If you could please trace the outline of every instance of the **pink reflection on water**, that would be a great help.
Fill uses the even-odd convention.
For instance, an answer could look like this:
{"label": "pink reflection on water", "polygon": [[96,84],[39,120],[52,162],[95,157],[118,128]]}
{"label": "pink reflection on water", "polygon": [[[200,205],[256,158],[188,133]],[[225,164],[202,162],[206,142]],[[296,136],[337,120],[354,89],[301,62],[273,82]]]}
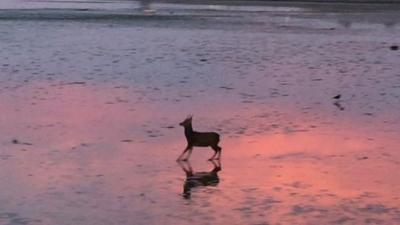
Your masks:
{"label": "pink reflection on water", "polygon": [[[394,136],[377,134],[374,141],[369,141],[350,123],[348,128],[339,133],[326,129],[307,132],[300,132],[289,134],[276,134],[245,137],[232,141],[226,149],[226,156],[229,149],[231,155],[224,159],[224,167],[226,172],[222,171],[222,181],[220,185],[221,190],[229,192],[239,200],[234,204],[229,202],[245,215],[250,216],[255,220],[261,221],[291,223],[319,223],[323,224],[344,222],[355,224],[363,224],[368,217],[384,221],[394,221],[398,216],[397,202],[400,200],[397,191],[400,184],[393,176],[400,175],[396,172],[399,167],[399,154],[394,150],[399,148],[399,143]],[[240,182],[236,190],[232,189],[233,180]]]}
{"label": "pink reflection on water", "polygon": [[[219,118],[229,118],[220,126],[205,126],[207,118],[195,117],[195,130],[222,129],[222,162],[218,185],[200,185],[192,187],[190,200],[182,198],[187,174],[173,161],[186,145],[182,130],[177,124],[181,119],[180,107],[165,108],[165,102],[148,102],[140,100],[142,94],[133,87],[119,88],[108,85],[71,83],[54,85],[38,84],[21,87],[18,92],[0,95],[4,109],[1,122],[5,130],[3,139],[4,155],[10,155],[0,166],[0,176],[8,181],[2,198],[9,202],[10,210],[25,210],[35,202],[41,202],[45,211],[74,218],[81,217],[107,225],[107,217],[152,223],[163,220],[170,224],[186,224],[192,220],[210,218],[218,224],[265,223],[340,223],[363,223],[368,218],[386,221],[395,221],[400,214],[397,208],[399,181],[393,178],[398,176],[400,155],[396,151],[400,145],[392,133],[386,133],[378,122],[373,134],[358,121],[346,120],[330,125],[315,120],[316,129],[307,129],[309,118],[289,107],[273,109],[280,112],[279,122],[272,118],[257,117],[264,108],[255,104],[243,110],[247,127],[237,123],[232,111],[234,103],[226,102],[221,106],[217,105]],[[210,148],[195,148],[191,164],[194,172],[212,171],[210,163],[204,160],[213,155]],[[62,221],[61,216],[49,219],[53,224]],[[277,123],[277,126],[265,127],[269,123]],[[13,144],[11,139],[18,139],[19,144]],[[292,126],[286,121],[296,121]],[[43,217],[40,213],[32,216]]]}

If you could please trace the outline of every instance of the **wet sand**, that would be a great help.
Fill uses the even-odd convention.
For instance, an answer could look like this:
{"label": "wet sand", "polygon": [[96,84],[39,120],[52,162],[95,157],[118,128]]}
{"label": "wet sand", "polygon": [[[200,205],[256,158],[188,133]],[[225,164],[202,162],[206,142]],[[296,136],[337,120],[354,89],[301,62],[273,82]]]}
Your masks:
{"label": "wet sand", "polygon": [[[46,9],[6,10],[0,16],[0,103],[1,107],[0,174],[2,189],[0,196],[0,225],[36,225],[189,224],[400,224],[399,192],[400,160],[399,146],[400,122],[400,51],[391,50],[390,46],[400,44],[399,17],[389,11],[377,17],[377,12],[324,14],[304,8],[269,10],[241,10],[173,9],[159,5],[158,15],[147,17],[138,11],[130,12],[112,9],[80,11]],[[195,148],[189,164],[179,165],[175,160],[186,145],[182,127],[178,125],[189,114],[194,114],[193,127],[200,131],[216,131],[221,134],[222,158],[217,182],[206,186],[199,184],[190,186],[190,197],[183,194],[187,175],[183,169],[192,168],[194,172],[210,172],[215,166],[206,160],[214,153],[208,148]],[[340,93],[340,100],[332,99]]]}

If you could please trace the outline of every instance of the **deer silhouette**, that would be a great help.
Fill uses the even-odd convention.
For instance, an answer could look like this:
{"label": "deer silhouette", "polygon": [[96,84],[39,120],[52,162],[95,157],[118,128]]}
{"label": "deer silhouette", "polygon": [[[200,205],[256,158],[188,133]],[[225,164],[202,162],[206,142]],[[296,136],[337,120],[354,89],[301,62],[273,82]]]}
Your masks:
{"label": "deer silhouette", "polygon": [[211,160],[210,162],[212,163],[214,167],[211,171],[207,172],[193,172],[193,170],[189,161],[178,161],[178,163],[186,175],[186,178],[183,187],[183,197],[187,199],[191,199],[191,190],[194,188],[204,186],[215,186],[219,183],[219,179],[218,172],[222,170],[220,161],[218,160]]}
{"label": "deer silhouette", "polygon": [[[177,161],[183,160],[184,161],[188,160],[192,152],[194,146],[201,147],[206,147],[210,146],[214,151],[214,155],[208,160],[219,159],[220,159],[221,155],[221,152],[222,148],[218,146],[218,144],[220,140],[220,136],[218,133],[212,132],[198,132],[193,130],[192,125],[192,118],[194,117],[189,115],[184,121],[179,124],[184,127],[184,131],[187,141],[187,146],[181,154],[177,159]],[[187,151],[188,153],[187,157],[182,159],[182,158]],[[214,157],[217,156],[216,158]]]}

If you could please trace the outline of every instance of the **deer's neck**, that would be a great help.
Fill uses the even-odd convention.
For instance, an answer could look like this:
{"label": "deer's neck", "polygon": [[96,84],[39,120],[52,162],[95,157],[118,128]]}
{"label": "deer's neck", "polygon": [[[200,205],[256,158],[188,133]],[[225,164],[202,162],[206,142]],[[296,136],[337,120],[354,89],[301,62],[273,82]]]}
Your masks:
{"label": "deer's neck", "polygon": [[193,130],[191,123],[190,125],[184,127],[185,136],[188,138],[192,136],[194,131]]}

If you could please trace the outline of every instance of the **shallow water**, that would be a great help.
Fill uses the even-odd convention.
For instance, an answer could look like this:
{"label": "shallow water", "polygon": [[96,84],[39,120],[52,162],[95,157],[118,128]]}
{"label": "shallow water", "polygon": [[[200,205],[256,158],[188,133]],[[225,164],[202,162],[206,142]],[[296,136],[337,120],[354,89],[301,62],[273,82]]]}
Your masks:
{"label": "shallow water", "polygon": [[[387,26],[381,22],[352,20],[352,15],[308,16],[300,11],[289,17],[266,12],[207,12],[193,13],[185,9],[173,15],[161,14],[166,17],[142,17],[139,13],[128,19],[119,11],[94,11],[102,16],[112,13],[116,18],[88,20],[92,12],[73,12],[77,20],[47,19],[60,13],[42,9],[34,12],[44,17],[20,19],[27,11],[7,11],[11,16],[0,21],[0,78],[1,127],[0,174],[2,189],[0,196],[0,224],[59,224],[214,224],[396,224],[400,223],[399,193],[400,158],[398,137],[400,133],[400,82],[399,51],[390,50],[390,45],[399,44],[399,25]],[[190,113],[194,114],[194,129],[202,131],[216,131],[221,134],[223,151],[218,183],[214,182],[207,186],[196,184],[184,195],[186,171],[192,166],[193,172],[210,172],[215,165],[205,160],[212,155],[211,149],[195,148],[189,163],[177,164],[175,160],[185,146],[183,130],[178,124]],[[351,26],[345,26],[334,18],[350,18]],[[392,21],[391,13],[378,21]],[[340,100],[331,99],[338,94],[342,95]],[[374,17],[366,12],[364,18]]]}

